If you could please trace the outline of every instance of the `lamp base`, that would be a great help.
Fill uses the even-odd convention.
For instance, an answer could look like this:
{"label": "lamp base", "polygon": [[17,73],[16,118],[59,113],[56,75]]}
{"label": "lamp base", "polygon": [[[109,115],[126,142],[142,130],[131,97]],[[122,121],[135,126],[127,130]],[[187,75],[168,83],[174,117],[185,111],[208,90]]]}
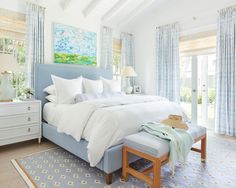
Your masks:
{"label": "lamp base", "polygon": [[125,89],[125,93],[127,94],[131,94],[133,90],[133,87],[129,86],[128,85]]}

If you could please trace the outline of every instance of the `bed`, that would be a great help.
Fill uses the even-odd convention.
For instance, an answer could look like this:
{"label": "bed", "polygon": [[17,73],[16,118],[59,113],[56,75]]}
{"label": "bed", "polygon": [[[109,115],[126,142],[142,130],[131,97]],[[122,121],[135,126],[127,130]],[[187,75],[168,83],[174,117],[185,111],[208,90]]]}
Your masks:
{"label": "bed", "polygon": [[[51,141],[79,157],[80,158],[90,163],[91,166],[96,167],[103,171],[106,175],[106,183],[109,184],[112,182],[112,173],[122,167],[122,139],[126,136],[138,132],[140,124],[149,121],[158,121],[166,117],[172,113],[183,115],[182,110],[177,104],[172,103],[165,99],[157,96],[122,96],[112,99],[104,99],[93,101],[88,101],[73,105],[70,110],[64,107],[61,113],[59,109],[57,116],[63,115],[58,126],[55,126],[50,117],[53,119],[53,113],[51,113],[45,108],[44,112],[47,111],[48,117],[44,115],[44,116],[47,121],[44,121],[42,125],[42,136]],[[84,77],[91,79],[99,79],[101,76],[108,79],[112,79],[112,74],[110,71],[96,68],[75,66],[53,65],[36,65],[36,98],[42,101],[43,106],[46,104],[46,107],[52,111],[54,111],[52,105],[48,104],[45,98],[46,95],[43,91],[44,88],[52,84],[51,78],[51,74],[65,78],[71,79],[82,75]],[[138,159],[138,158],[134,156],[130,156],[130,163]],[[89,134],[86,135],[86,129]]]}
{"label": "bed", "polygon": [[[44,88],[52,84],[51,75],[52,74],[65,78],[71,79],[77,77],[81,75],[87,78],[92,79],[97,79],[101,76],[108,79],[112,79],[112,72],[108,70],[102,70],[104,69],[77,66],[50,64],[37,64],[35,71],[35,94],[37,99],[42,101],[42,108],[47,102],[46,98],[45,100],[46,95],[43,91]],[[77,156],[83,160],[88,161],[87,152],[87,148],[88,142],[82,139],[79,143],[72,136],[57,132],[57,128],[55,126],[51,125],[44,121],[43,120],[42,127],[42,136]],[[111,185],[112,181],[112,173],[117,170],[121,168],[122,164],[122,144],[112,147],[105,151],[104,155],[101,161],[95,166],[105,173],[106,183]],[[133,156],[131,159],[131,162],[137,160],[137,157]]]}

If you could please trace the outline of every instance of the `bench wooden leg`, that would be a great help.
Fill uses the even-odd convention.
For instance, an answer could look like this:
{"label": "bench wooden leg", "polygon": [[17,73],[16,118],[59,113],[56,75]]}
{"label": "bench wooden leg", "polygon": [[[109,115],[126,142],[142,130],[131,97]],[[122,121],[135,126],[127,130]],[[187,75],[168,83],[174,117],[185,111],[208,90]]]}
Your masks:
{"label": "bench wooden leg", "polygon": [[128,159],[128,153],[126,147],[123,147],[122,151],[123,149],[122,156],[123,154],[122,158],[123,162],[122,163],[122,178],[125,180],[123,181],[128,181],[128,177],[127,168],[129,164]]}
{"label": "bench wooden leg", "polygon": [[201,141],[201,161],[204,162],[206,161],[206,150],[207,140],[207,136],[205,136]]}
{"label": "bench wooden leg", "polygon": [[[167,163],[169,158],[169,154],[163,156],[159,158],[155,157],[152,156],[132,148],[126,147],[128,146],[123,146],[122,155],[123,159],[122,170],[122,175],[125,181],[129,180],[128,179],[129,174],[139,179],[144,181],[148,184],[152,185],[153,188],[160,188],[161,186],[161,166]],[[141,172],[137,171],[129,166],[129,161],[128,157],[129,153],[131,153],[140,157],[148,160],[152,162],[154,167],[150,167]],[[204,135],[195,139],[195,143],[199,141],[201,141],[201,149],[193,148],[190,149],[194,151],[202,154],[201,155],[202,162],[205,162],[206,156],[207,137],[208,136]],[[151,177],[147,176],[150,172],[153,172],[153,180]]]}
{"label": "bench wooden leg", "polygon": [[159,181],[161,181],[160,177],[161,179],[161,161],[158,159],[156,159],[153,163],[153,188],[160,188],[161,184],[161,182]]}
{"label": "bench wooden leg", "polygon": [[[141,152],[132,148],[131,148],[124,146],[123,145],[123,150],[122,155],[123,159],[122,170],[122,178],[123,176],[124,180],[128,180],[128,175],[131,175],[139,179],[144,181],[148,184],[152,186],[154,188],[160,188],[161,184],[160,176],[161,172],[161,168],[162,162],[166,161],[168,159],[168,155],[158,158],[152,156]],[[148,160],[152,162],[153,164],[153,166],[146,169],[141,172],[134,169],[129,166],[129,162],[128,157],[129,159],[129,153],[131,153],[140,157]],[[153,178],[149,177],[148,174],[150,173],[153,172]]]}
{"label": "bench wooden leg", "polygon": [[108,174],[105,175],[106,183],[108,185],[112,184],[112,173]]}

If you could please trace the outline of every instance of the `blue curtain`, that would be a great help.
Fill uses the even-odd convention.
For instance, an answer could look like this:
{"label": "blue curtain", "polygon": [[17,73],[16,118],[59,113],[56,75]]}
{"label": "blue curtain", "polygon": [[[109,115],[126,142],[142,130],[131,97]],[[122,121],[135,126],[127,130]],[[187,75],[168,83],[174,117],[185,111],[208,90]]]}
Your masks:
{"label": "blue curtain", "polygon": [[26,11],[26,46],[27,50],[26,59],[26,63],[28,86],[34,89],[35,83],[35,64],[38,63],[43,64],[44,62],[44,26],[45,12],[45,8],[42,7],[38,5],[27,2]]}
{"label": "blue curtain", "polygon": [[102,27],[101,30],[101,55],[100,64],[101,68],[112,70],[113,51],[113,42],[112,29],[108,27]]}
{"label": "blue curtain", "polygon": [[[132,66],[135,70],[134,55],[134,36],[132,34],[126,33],[121,33],[121,70],[126,66]],[[128,80],[126,80],[122,77],[121,83],[122,81],[122,87],[126,87],[124,86],[128,83],[124,83]],[[135,78],[129,78],[131,84],[133,87],[135,80]]]}
{"label": "blue curtain", "polygon": [[134,38],[132,34],[125,33],[121,33],[121,42],[122,44],[121,49],[122,47],[121,52],[121,62],[122,66],[120,67],[129,66],[130,66],[134,67]]}
{"label": "blue curtain", "polygon": [[217,50],[216,84],[216,115],[215,130],[217,133],[224,134],[232,136],[236,136],[236,7],[231,7],[229,8],[223,9],[219,11],[218,20]]}
{"label": "blue curtain", "polygon": [[179,74],[179,26],[176,22],[175,24],[173,24],[162,26],[157,28],[156,33],[156,75],[157,95],[159,95],[167,98],[172,101],[179,102],[179,85],[180,81]]}

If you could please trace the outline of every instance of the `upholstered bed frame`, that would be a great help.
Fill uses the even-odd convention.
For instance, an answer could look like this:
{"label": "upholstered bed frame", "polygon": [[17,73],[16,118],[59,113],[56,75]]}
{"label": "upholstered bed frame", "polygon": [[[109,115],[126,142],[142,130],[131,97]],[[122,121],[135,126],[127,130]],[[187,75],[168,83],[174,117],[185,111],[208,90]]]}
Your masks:
{"label": "upholstered bed frame", "polygon": [[[97,79],[101,76],[108,79],[112,79],[112,72],[107,70],[97,68],[81,66],[71,65],[47,64],[37,64],[35,71],[35,92],[36,98],[42,101],[42,108],[47,101],[45,100],[46,93],[42,92],[44,88],[52,84],[51,74],[65,78],[70,79],[75,78],[82,75],[84,77],[91,79]],[[87,151],[87,146],[88,142],[84,140],[78,142],[72,137],[63,133],[58,133],[56,127],[49,124],[43,121],[42,126],[42,136],[49,140],[82,159],[88,162]],[[106,150],[102,159],[96,167],[103,171],[105,174],[107,184],[112,184],[112,173],[122,167],[122,143],[121,145],[114,146]],[[134,156],[130,157],[130,162],[137,160],[137,157]]]}

